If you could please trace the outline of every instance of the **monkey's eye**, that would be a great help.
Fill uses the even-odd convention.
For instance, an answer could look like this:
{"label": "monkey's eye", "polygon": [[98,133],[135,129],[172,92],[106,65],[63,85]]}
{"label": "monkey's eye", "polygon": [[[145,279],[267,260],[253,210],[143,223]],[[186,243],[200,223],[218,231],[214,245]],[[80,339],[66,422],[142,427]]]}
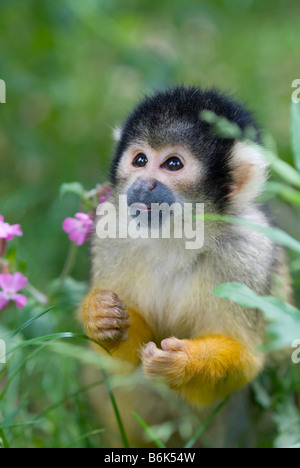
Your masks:
{"label": "monkey's eye", "polygon": [[143,153],[139,153],[134,159],[133,162],[133,166],[136,167],[145,167],[148,162],[147,156]]}
{"label": "monkey's eye", "polygon": [[173,156],[169,158],[161,167],[170,171],[179,171],[179,170],[183,169],[184,165],[183,164],[179,158],[175,156]]}

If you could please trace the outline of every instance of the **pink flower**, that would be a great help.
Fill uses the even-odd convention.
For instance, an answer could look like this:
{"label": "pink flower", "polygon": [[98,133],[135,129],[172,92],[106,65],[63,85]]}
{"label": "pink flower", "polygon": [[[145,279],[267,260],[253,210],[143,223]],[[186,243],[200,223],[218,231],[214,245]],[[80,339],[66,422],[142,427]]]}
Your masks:
{"label": "pink flower", "polygon": [[0,217],[0,239],[4,239],[11,240],[16,236],[22,236],[23,234],[21,228],[19,224],[13,225],[8,225],[10,224],[4,222],[4,218],[1,214]]}
{"label": "pink flower", "polygon": [[99,205],[104,203],[110,196],[112,191],[112,188],[109,186],[103,186],[100,192],[101,192],[101,196],[100,196],[98,201]]}
{"label": "pink flower", "polygon": [[91,220],[89,215],[82,213],[77,213],[74,218],[66,218],[63,224],[63,229],[69,236],[70,240],[80,246],[86,241],[93,227],[93,221]]}
{"label": "pink flower", "polygon": [[17,293],[22,289],[28,284],[28,279],[20,273],[16,273],[12,274],[0,274],[0,287],[3,289],[0,292],[0,310],[7,306],[10,301],[14,301],[17,307],[21,309],[26,306],[27,302],[27,298],[23,295]]}

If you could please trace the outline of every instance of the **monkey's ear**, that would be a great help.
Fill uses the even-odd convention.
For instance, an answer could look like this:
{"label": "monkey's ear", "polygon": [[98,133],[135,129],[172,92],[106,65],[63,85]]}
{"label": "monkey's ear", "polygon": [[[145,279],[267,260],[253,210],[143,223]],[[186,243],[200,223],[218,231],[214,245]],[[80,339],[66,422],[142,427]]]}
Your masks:
{"label": "monkey's ear", "polygon": [[122,132],[123,130],[121,126],[116,126],[113,130],[113,137],[116,142],[120,142],[119,141],[121,138]]}
{"label": "monkey's ear", "polygon": [[264,183],[268,176],[268,163],[264,155],[263,148],[258,145],[244,142],[237,142],[234,146],[231,157],[231,171],[233,178],[233,183],[230,187],[229,197],[230,197],[235,205],[240,207],[255,199],[262,192]]}

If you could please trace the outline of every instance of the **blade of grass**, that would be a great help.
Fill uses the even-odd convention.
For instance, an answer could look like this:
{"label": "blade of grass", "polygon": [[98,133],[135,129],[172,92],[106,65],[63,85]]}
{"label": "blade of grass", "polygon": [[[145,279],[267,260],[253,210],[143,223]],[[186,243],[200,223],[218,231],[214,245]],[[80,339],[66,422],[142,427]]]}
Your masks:
{"label": "blade of grass", "polygon": [[96,435],[105,431],[105,429],[103,428],[99,429],[98,429],[90,431],[84,434],[77,438],[65,447],[65,448],[69,448],[73,446],[77,443],[87,438],[88,437]]}
{"label": "blade of grass", "polygon": [[297,190],[291,187],[286,184],[277,182],[267,182],[266,185],[266,193],[282,196],[281,197],[288,202],[298,205],[300,205],[300,194],[299,190]]}
{"label": "blade of grass", "polygon": [[203,433],[212,422],[220,411],[225,405],[229,399],[229,397],[228,397],[220,403],[217,407],[198,429],[192,437],[186,444],[183,448],[192,448],[196,442],[197,440]]}
{"label": "blade of grass", "polygon": [[55,333],[33,338],[29,340],[23,341],[20,343],[16,345],[9,350],[7,351],[6,355],[8,356],[18,350],[32,345],[37,345],[42,343],[46,341],[50,341],[57,340],[65,338],[82,338],[88,340],[89,340],[89,338],[82,334],[75,333],[71,332],[63,332],[59,333]]}
{"label": "blade of grass", "polygon": [[159,448],[166,448],[166,447],[154,433],[152,430],[145,422],[137,413],[133,412],[132,415],[143,428],[148,435],[151,439],[157,446]]}
{"label": "blade of grass", "polygon": [[34,421],[29,421],[22,423],[9,424],[9,425],[2,426],[2,429],[12,429],[27,426],[31,426],[40,422],[42,421],[38,420],[32,420]]}
{"label": "blade of grass", "polygon": [[18,407],[8,414],[1,423],[2,427],[4,427],[10,425],[18,415],[19,414],[21,413],[28,407],[29,403],[28,399],[26,398],[20,403]]}
{"label": "blade of grass", "polygon": [[113,408],[117,422],[120,433],[124,447],[125,448],[130,448],[130,447],[124,427],[120,414],[116,401],[114,394],[107,375],[105,371],[102,368],[102,373],[104,378],[105,384],[107,388],[109,395]]}
{"label": "blade of grass", "polygon": [[15,331],[13,332],[11,336],[14,337],[19,333],[22,331],[32,323],[36,320],[43,316],[44,315],[54,308],[54,306],[52,306],[47,309],[34,317],[30,319],[22,325]]}
{"label": "blade of grass", "polygon": [[[267,149],[264,149],[263,152],[265,159],[269,162],[271,170],[275,173],[282,179],[290,185],[295,187],[300,188],[300,173],[295,168],[285,161],[279,158],[277,154]],[[298,133],[298,128],[297,131]]]}
{"label": "blade of grass", "polygon": [[6,448],[10,448],[10,446],[5,436],[4,432],[2,428],[0,428],[0,438],[3,444],[3,447]]}

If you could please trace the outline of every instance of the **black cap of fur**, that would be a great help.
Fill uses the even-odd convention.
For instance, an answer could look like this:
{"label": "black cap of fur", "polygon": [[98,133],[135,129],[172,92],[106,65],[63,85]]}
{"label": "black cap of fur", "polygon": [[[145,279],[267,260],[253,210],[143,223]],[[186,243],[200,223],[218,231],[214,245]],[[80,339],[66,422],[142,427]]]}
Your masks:
{"label": "black cap of fur", "polygon": [[204,162],[207,172],[206,188],[210,193],[206,191],[206,195],[221,205],[228,193],[228,188],[231,182],[229,162],[231,150],[235,142],[233,138],[224,138],[213,132],[212,126],[201,118],[202,111],[208,110],[219,116],[224,117],[229,121],[236,124],[243,132],[250,128],[256,129],[258,143],[260,139],[257,127],[251,114],[245,107],[234,100],[214,90],[206,90],[182,86],[169,89],[155,94],[142,100],[128,117],[122,128],[120,139],[117,146],[111,169],[111,182],[115,183],[118,164],[123,153],[129,145],[135,142],[142,141],[157,149],[166,145],[180,143],[185,144],[193,153],[197,157]]}

